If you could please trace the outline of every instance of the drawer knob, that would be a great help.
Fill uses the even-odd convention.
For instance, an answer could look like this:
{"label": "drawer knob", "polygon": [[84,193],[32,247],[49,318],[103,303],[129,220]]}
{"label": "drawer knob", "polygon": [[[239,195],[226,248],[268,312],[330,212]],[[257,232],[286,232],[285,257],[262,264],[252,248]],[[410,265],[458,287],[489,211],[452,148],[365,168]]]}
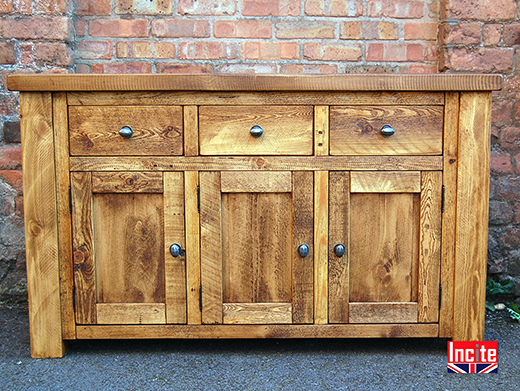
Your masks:
{"label": "drawer knob", "polygon": [[381,135],[385,137],[389,137],[393,135],[395,133],[395,129],[392,126],[388,125],[383,125],[380,131]]}
{"label": "drawer knob", "polygon": [[297,250],[299,255],[303,258],[308,256],[310,251],[309,246],[306,244],[300,244]]}
{"label": "drawer knob", "polygon": [[181,255],[184,255],[184,252],[179,244],[175,243],[170,246],[170,252],[173,257],[177,257]]}
{"label": "drawer knob", "polygon": [[255,125],[250,129],[250,133],[253,137],[258,138],[263,135],[263,130],[261,126],[257,125]]}
{"label": "drawer knob", "polygon": [[133,131],[131,127],[129,126],[123,126],[119,131],[119,135],[126,139],[130,138],[133,134]]}
{"label": "drawer knob", "polygon": [[344,245],[340,243],[335,245],[333,250],[335,255],[338,257],[342,257],[345,253],[346,250]]}

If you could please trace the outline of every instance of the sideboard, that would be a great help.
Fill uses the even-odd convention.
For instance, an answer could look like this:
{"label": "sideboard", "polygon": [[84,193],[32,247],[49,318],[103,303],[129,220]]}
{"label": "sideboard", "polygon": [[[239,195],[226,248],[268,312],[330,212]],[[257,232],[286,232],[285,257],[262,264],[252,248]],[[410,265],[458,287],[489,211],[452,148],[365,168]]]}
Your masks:
{"label": "sideboard", "polygon": [[8,78],[9,89],[20,91],[26,245],[32,357],[62,357],[68,340],[116,338],[334,338],[357,337],[438,337],[459,340],[483,340],[484,324],[488,207],[491,91],[502,88],[500,75],[339,75],[335,76],[267,75],[13,75]]}

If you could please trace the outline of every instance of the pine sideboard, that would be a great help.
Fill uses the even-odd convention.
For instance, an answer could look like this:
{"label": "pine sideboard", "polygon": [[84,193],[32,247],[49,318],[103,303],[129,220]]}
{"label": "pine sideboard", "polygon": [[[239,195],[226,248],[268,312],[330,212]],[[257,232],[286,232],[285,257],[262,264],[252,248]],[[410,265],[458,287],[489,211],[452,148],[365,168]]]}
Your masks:
{"label": "pine sideboard", "polygon": [[348,75],[326,76],[284,75],[9,75],[8,88],[20,91],[26,246],[32,357],[63,357],[67,340],[122,338],[273,338],[438,337],[459,340],[483,340],[484,324],[488,207],[491,91],[502,88],[500,75]]}

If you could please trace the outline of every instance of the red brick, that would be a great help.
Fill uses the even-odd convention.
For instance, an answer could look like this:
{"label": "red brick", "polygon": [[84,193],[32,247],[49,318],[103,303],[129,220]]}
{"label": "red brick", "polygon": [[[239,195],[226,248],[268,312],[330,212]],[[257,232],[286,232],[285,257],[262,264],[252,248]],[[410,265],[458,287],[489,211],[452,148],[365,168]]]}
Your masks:
{"label": "red brick", "polygon": [[517,154],[515,157],[516,170],[516,174],[520,174],[520,154]]}
{"label": "red brick", "polygon": [[74,27],[75,25],[75,35],[78,36],[84,36],[86,33],[86,21],[83,19],[77,19],[75,22]]}
{"label": "red brick", "polygon": [[445,0],[446,6],[445,4],[444,18],[463,19],[472,19],[484,21],[487,20],[509,20],[515,18],[515,0]]}
{"label": "red brick", "polygon": [[19,114],[19,109],[17,97],[14,93],[5,93],[0,95],[0,115],[6,116],[15,115]]}
{"label": "red brick", "polygon": [[89,32],[92,37],[148,37],[148,21],[145,19],[104,19],[102,20],[95,20],[89,21]]}
{"label": "red brick", "polygon": [[0,14],[5,13],[5,14],[10,13],[13,11],[13,0],[4,0],[0,1]]}
{"label": "red brick", "polygon": [[505,227],[503,231],[501,239],[503,244],[506,249],[517,250],[520,248],[520,228],[518,227]]}
{"label": "red brick", "polygon": [[32,4],[32,0],[20,0],[16,2],[15,3],[15,8],[17,12],[24,14],[28,14],[32,13],[32,9],[31,8]]}
{"label": "red brick", "polygon": [[22,160],[21,153],[21,146],[0,146],[0,170],[17,170],[21,169]]}
{"label": "red brick", "polygon": [[116,14],[128,14],[151,15],[172,15],[172,0],[162,0],[158,1],[148,0],[116,0]]}
{"label": "red brick", "polygon": [[520,23],[515,23],[513,24],[505,24],[503,30],[503,40],[504,44],[509,45],[516,45],[520,44]]}
{"label": "red brick", "polygon": [[201,41],[193,41],[189,42],[180,42],[178,48],[178,59],[232,59],[237,58],[237,45],[233,42],[223,42]]}
{"label": "red brick", "polygon": [[96,64],[92,65],[92,74],[132,74],[147,73],[151,73],[151,63],[122,63],[114,63]]}
{"label": "red brick", "polygon": [[75,73],[78,74],[89,74],[90,72],[90,67],[86,64],[76,64],[75,69]]}
{"label": "red brick", "polygon": [[456,48],[454,49],[450,49],[445,55],[443,67],[456,70],[460,70],[483,71],[488,72],[495,71],[502,72],[512,69],[513,61],[514,49],[510,48],[482,48],[473,50],[461,48]]}
{"label": "red brick", "polygon": [[342,24],[340,37],[341,39],[352,40],[357,40],[361,39],[361,21],[352,21],[350,22],[346,22]]}
{"label": "red brick", "polygon": [[438,58],[437,45],[432,43],[433,44],[428,44],[426,48],[426,61],[433,61],[437,62],[438,60]]}
{"label": "red brick", "polygon": [[10,43],[0,43],[0,64],[14,64],[15,60],[14,45]]}
{"label": "red brick", "polygon": [[225,64],[218,67],[218,73],[233,74],[255,74],[259,73],[268,74],[272,74],[277,73],[277,68],[275,64]]}
{"label": "red brick", "polygon": [[371,43],[367,45],[367,49],[366,60],[369,61],[381,61],[383,60],[384,52],[384,47],[382,43]]}
{"label": "red brick", "polygon": [[33,62],[34,60],[34,45],[31,41],[27,43],[20,43],[18,46],[18,53],[19,51],[18,59],[18,63],[23,65],[27,65]]}
{"label": "red brick", "polygon": [[0,180],[7,184],[17,192],[17,195],[21,195],[23,192],[22,171],[18,170],[2,170],[0,173]]}
{"label": "red brick", "polygon": [[441,23],[439,30],[439,35],[440,39],[443,44],[479,44],[481,41],[481,30],[482,24],[477,22],[466,22],[464,23]]}
{"label": "red brick", "polygon": [[422,44],[409,44],[406,46],[407,56],[407,61],[424,61],[425,58],[424,53],[424,48]]}
{"label": "red brick", "polygon": [[484,43],[485,46],[491,46],[498,45],[500,41],[502,32],[501,34],[502,26],[499,24],[486,24],[483,29]]}
{"label": "red brick", "polygon": [[156,42],[153,44],[154,50],[154,57],[160,59],[171,59],[175,58],[175,47],[174,43],[170,42]]}
{"label": "red brick", "polygon": [[9,121],[5,122],[4,121],[3,131],[4,141],[7,143],[20,143],[21,141],[20,126],[20,122],[18,121],[14,122]]}
{"label": "red brick", "polygon": [[[360,38],[368,40],[397,40],[397,32],[398,26],[392,22],[382,21],[363,21],[361,22],[345,22],[343,26],[343,33],[346,33],[348,29],[352,28],[355,33],[356,31],[356,24],[360,23]],[[341,39],[350,39],[346,38],[342,35]]]}
{"label": "red brick", "polygon": [[63,14],[67,12],[69,3],[68,0],[40,0],[35,2],[34,3],[34,9],[37,13],[48,14]]}
{"label": "red brick", "polygon": [[310,60],[335,61],[360,61],[362,53],[360,44],[345,44],[337,43],[331,44],[309,43],[305,43],[303,49],[303,55],[305,59]]}
{"label": "red brick", "polygon": [[154,43],[147,41],[122,41],[116,43],[116,56],[119,58],[155,58],[170,59],[175,57],[175,47],[174,43],[168,42],[154,42]]}
{"label": "red brick", "polygon": [[335,24],[332,22],[321,21],[317,22],[302,21],[298,22],[280,22],[276,23],[276,38],[281,39],[330,39],[335,37]]}
{"label": "red brick", "polygon": [[405,40],[424,40],[435,41],[437,38],[437,34],[438,26],[437,22],[406,22],[404,25],[404,36]]}
{"label": "red brick", "polygon": [[492,107],[492,111],[491,120],[493,124],[509,125],[512,121],[512,116],[513,110],[511,101],[494,101]]}
{"label": "red brick", "polygon": [[237,0],[179,0],[179,14],[184,15],[184,14],[197,15],[231,15],[235,14],[236,10],[236,4]]}
{"label": "red brick", "polygon": [[185,64],[158,63],[156,66],[157,73],[191,73],[189,74],[198,73],[196,74],[203,73],[214,73],[213,65]]}
{"label": "red brick", "polygon": [[298,53],[299,45],[295,42],[281,42],[283,43],[275,42],[246,42],[241,44],[241,55],[243,59],[268,60],[291,59],[298,59],[299,57]]}
{"label": "red brick", "polygon": [[98,59],[111,59],[113,51],[112,45],[112,41],[79,41],[76,46],[75,55],[77,59],[91,60]]}
{"label": "red brick", "polygon": [[15,38],[16,39],[33,39],[56,40],[68,40],[72,38],[72,21],[67,17],[44,17],[37,16],[33,17],[25,17],[14,19],[10,18],[0,19],[0,35],[5,39]]}
{"label": "red brick", "polygon": [[210,36],[210,21],[200,20],[160,19],[153,21],[151,31],[153,36],[160,37],[191,37],[198,38]]}
{"label": "red brick", "polygon": [[363,4],[362,0],[305,0],[304,11],[306,15],[315,16],[323,16],[346,17],[352,17],[361,16],[363,13]]}
{"label": "red brick", "polygon": [[214,36],[217,38],[271,38],[273,26],[272,22],[267,20],[240,20],[236,21],[232,20],[219,20],[214,22]]}
{"label": "red brick", "polygon": [[68,48],[66,44],[62,43],[37,43],[35,46],[35,52],[36,60],[39,65],[43,65],[45,64],[59,66],[73,66],[73,60],[72,51]]}
{"label": "red brick", "polygon": [[381,17],[420,19],[424,16],[425,8],[425,1],[395,0],[368,0],[367,5],[367,15],[371,17]]}
{"label": "red brick", "polygon": [[516,127],[505,127],[501,129],[500,138],[500,145],[503,149],[517,152],[516,151],[520,150],[520,128]]}
{"label": "red brick", "polygon": [[508,176],[504,177],[499,177],[497,183],[497,192],[496,196],[498,200],[516,201],[519,199],[520,191],[520,177]]}
{"label": "red brick", "polygon": [[316,64],[285,64],[280,67],[280,73],[283,74],[338,74],[338,69],[336,65]]}
{"label": "red brick", "polygon": [[513,174],[513,167],[511,163],[511,155],[507,154],[495,152],[491,152],[490,159],[490,164],[491,172],[497,174]]}
{"label": "red brick", "polygon": [[74,12],[77,15],[94,15],[99,16],[106,15],[110,15],[111,11],[111,0],[74,0],[75,5]]}
{"label": "red brick", "polygon": [[420,44],[411,44],[389,43],[369,43],[367,51],[367,61],[391,61],[395,62],[408,61],[424,61],[424,47]]}
{"label": "red brick", "polygon": [[245,16],[300,16],[300,0],[241,0],[241,13]]}
{"label": "red brick", "polygon": [[512,206],[508,202],[502,201],[498,201],[492,200],[489,204],[489,223],[493,225],[501,225],[510,223],[512,221],[514,212]]}

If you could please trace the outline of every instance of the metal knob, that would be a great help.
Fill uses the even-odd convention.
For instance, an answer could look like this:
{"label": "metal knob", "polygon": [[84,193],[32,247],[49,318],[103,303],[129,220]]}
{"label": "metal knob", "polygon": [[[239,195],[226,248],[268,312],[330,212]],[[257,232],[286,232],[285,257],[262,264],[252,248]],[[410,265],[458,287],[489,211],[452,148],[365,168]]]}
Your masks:
{"label": "metal knob", "polygon": [[263,135],[263,130],[261,126],[257,125],[255,125],[250,129],[250,133],[253,137],[258,138]]}
{"label": "metal knob", "polygon": [[334,253],[337,257],[342,257],[345,253],[346,250],[344,245],[342,244],[336,244],[333,249]]}
{"label": "metal knob", "polygon": [[306,244],[300,244],[297,250],[299,255],[303,258],[308,256],[310,251],[309,246]]}
{"label": "metal knob", "polygon": [[119,131],[119,135],[126,139],[130,138],[133,134],[133,131],[131,127],[129,126],[123,126]]}
{"label": "metal knob", "polygon": [[392,126],[388,125],[383,125],[380,131],[381,135],[385,137],[389,137],[393,135],[395,133],[395,129]]}
{"label": "metal knob", "polygon": [[170,252],[173,257],[177,257],[181,255],[183,255],[183,253],[182,249],[180,245],[176,243],[175,243],[170,246]]}

